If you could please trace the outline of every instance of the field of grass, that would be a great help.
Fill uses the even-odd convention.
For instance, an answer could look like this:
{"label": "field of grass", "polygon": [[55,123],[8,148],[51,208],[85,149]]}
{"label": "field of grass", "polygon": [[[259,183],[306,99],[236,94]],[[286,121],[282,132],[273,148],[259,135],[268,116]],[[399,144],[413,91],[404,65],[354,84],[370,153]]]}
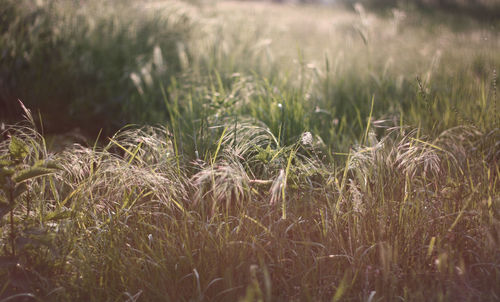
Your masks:
{"label": "field of grass", "polygon": [[[0,301],[498,301],[500,297],[500,118],[497,82],[500,59],[499,22],[479,20],[442,11],[426,12],[409,5],[373,12],[360,5],[349,7],[277,4],[262,2],[88,1],[1,1],[0,6],[0,104],[2,123],[0,142]],[[79,144],[71,144],[74,134],[78,132]]]}

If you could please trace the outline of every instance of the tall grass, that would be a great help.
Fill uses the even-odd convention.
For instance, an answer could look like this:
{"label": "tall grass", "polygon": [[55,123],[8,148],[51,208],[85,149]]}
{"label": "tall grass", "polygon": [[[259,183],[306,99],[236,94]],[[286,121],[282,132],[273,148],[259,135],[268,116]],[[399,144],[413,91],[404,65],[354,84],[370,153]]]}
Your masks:
{"label": "tall grass", "polygon": [[[25,108],[26,122],[3,125],[0,142],[0,250],[0,300],[103,301],[324,301],[329,300],[496,301],[500,296],[499,248],[500,244],[499,143],[496,76],[499,65],[497,34],[478,23],[458,33],[447,24],[419,26],[418,16],[400,10],[388,19],[373,15],[358,5],[355,12],[265,4],[228,3],[195,7],[174,3],[190,10],[170,14],[173,4],[160,2],[127,2],[126,15],[138,12],[138,19],[122,19],[114,7],[89,1],[81,11],[52,1],[42,7],[77,14],[88,27],[96,17],[102,25],[66,42],[81,44],[78,54],[91,60],[75,70],[79,78],[93,59],[105,65],[103,77],[88,93],[103,93],[102,106],[108,106],[107,97],[117,91],[130,98],[118,114],[107,107],[102,122],[95,122],[74,98],[68,100],[83,120],[98,127],[129,121],[163,122],[155,126],[130,125],[84,146],[75,144],[51,153],[38,121]],[[106,53],[122,42],[117,54],[125,63],[117,63]],[[34,80],[23,93],[47,80],[27,72]],[[30,49],[51,50],[36,39]],[[60,67],[53,62],[35,66]],[[165,15],[149,13],[166,8]],[[97,43],[101,34],[111,40]],[[171,32],[169,23],[181,26]],[[45,20],[59,20],[65,13]],[[184,37],[185,24],[192,26]],[[11,2],[9,9],[22,9]],[[233,24],[245,24],[241,31]]]}
{"label": "tall grass", "polygon": [[[161,10],[153,10],[132,1],[88,1],[80,3],[69,1],[14,1],[6,0],[1,3],[2,25],[2,37],[0,41],[3,51],[1,64],[2,86],[1,106],[3,118],[18,116],[17,99],[21,99],[31,107],[41,111],[49,132],[63,132],[78,127],[94,136],[102,127],[109,135],[128,122],[160,121],[165,118],[158,109],[164,107],[159,89],[161,83],[167,84],[170,78],[182,69],[176,46],[188,40],[191,24],[188,11],[179,5],[172,5]],[[140,110],[147,103],[150,110]],[[144,99],[144,93],[148,93],[148,97]]]}
{"label": "tall grass", "polygon": [[[498,130],[486,134],[467,126],[450,129],[433,140],[423,137],[417,131],[400,128],[390,130],[379,142],[372,132],[364,145],[351,151],[344,166],[333,167],[319,158],[313,141],[302,139],[290,145],[280,145],[268,129],[258,122],[243,119],[237,126],[229,119],[219,131],[219,144],[195,158],[175,149],[175,140],[165,128],[127,129],[117,134],[102,148],[73,147],[51,157],[60,166],[56,173],[29,181],[27,193],[19,196],[15,213],[17,254],[3,256],[3,298],[28,293],[44,300],[100,300],[140,298],[146,300],[288,300],[367,299],[456,300],[495,300],[498,295],[498,155]],[[29,142],[29,155],[24,162],[47,157],[42,138],[29,128],[14,126],[7,130],[11,138],[2,142],[2,154],[9,154],[8,147],[13,136]],[[31,211],[27,210],[24,200],[31,202]],[[7,239],[7,228],[3,228],[3,238]],[[2,241],[6,251],[9,242]]]}

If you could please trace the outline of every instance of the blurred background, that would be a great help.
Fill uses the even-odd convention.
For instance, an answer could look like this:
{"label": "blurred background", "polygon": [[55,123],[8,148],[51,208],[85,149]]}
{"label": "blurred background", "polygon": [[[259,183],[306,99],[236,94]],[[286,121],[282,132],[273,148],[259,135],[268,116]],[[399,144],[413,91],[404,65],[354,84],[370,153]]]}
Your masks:
{"label": "blurred background", "polygon": [[[93,138],[102,129],[107,136],[128,123],[165,123],[172,116],[167,105],[176,102],[182,112],[199,121],[201,113],[186,108],[197,104],[209,114],[230,115],[237,113],[263,120],[276,131],[279,123],[262,108],[273,108],[283,98],[292,97],[301,109],[290,114],[290,135],[299,135],[303,129],[315,130],[326,141],[334,141],[346,131],[361,131],[370,110],[369,105],[372,95],[376,97],[374,112],[378,118],[399,120],[403,117],[406,123],[443,129],[469,121],[482,125],[489,123],[484,113],[493,101],[493,83],[500,63],[498,31],[500,4],[497,0],[352,0],[262,1],[186,1],[0,0],[0,115],[3,122],[13,122],[21,119],[18,98],[34,111],[48,133],[63,133],[75,130]],[[429,112],[430,99],[434,110]]]}

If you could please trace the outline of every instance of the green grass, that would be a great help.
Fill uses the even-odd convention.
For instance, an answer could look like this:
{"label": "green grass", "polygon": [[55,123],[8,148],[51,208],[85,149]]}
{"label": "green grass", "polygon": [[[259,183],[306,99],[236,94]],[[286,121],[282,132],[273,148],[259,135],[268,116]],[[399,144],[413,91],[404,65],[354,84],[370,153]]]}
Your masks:
{"label": "green grass", "polygon": [[[127,2],[125,7],[90,1],[77,8],[64,1],[43,3],[38,7],[4,1],[2,9],[2,45],[9,45],[10,54],[0,61],[0,71],[11,76],[2,99],[5,109],[24,111],[25,121],[5,124],[0,141],[0,300],[85,301],[497,301],[500,296],[500,165],[500,124],[497,104],[498,34],[488,25],[467,19],[465,28],[410,10],[383,17],[357,6],[355,11],[311,6],[282,6],[266,3],[224,2],[210,5],[169,2]],[[105,132],[82,145],[51,142],[51,125],[78,126],[89,134],[102,126]],[[33,58],[29,69],[14,67],[21,53],[19,47]],[[43,128],[38,117],[11,99],[21,97],[32,110],[41,110]],[[68,98],[50,104],[50,93],[67,93]],[[58,120],[51,116],[50,106],[64,106]],[[35,11],[44,23],[27,18]],[[33,28],[50,29],[49,38]],[[125,97],[113,106],[116,93]],[[50,78],[36,74],[49,69]],[[102,105],[102,115],[91,113]],[[125,126],[114,134],[109,130]]]}
{"label": "green grass", "polygon": [[[176,46],[184,44],[189,37],[191,24],[186,12],[181,7],[173,5],[161,10],[155,10],[133,1],[117,1],[111,2],[91,1],[83,5],[68,1],[18,1],[4,0],[0,7],[0,14],[7,19],[2,23],[0,45],[3,50],[0,71],[2,75],[2,93],[0,100],[3,118],[18,117],[17,99],[21,99],[29,106],[41,111],[47,131],[60,133],[79,127],[87,134],[95,136],[102,127],[109,135],[127,122],[157,122],[165,118],[159,109],[163,109],[163,103],[159,89],[161,83],[167,84],[171,78],[182,70]],[[141,110],[145,103],[151,108],[147,111]],[[144,93],[148,93],[148,97],[144,99]]]}

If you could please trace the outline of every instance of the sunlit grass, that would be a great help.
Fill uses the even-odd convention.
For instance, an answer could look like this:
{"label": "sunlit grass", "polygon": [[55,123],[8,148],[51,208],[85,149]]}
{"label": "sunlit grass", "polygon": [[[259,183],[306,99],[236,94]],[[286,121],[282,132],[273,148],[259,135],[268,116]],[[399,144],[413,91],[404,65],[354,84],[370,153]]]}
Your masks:
{"label": "sunlit grass", "polygon": [[[113,106],[111,96],[118,91],[128,97],[121,111],[105,110],[101,125],[86,110],[78,111],[87,131],[124,121],[141,123],[89,138],[87,142],[49,150],[42,125],[26,110],[24,123],[3,125],[0,141],[0,249],[0,299],[103,301],[114,300],[141,301],[494,301],[500,298],[500,203],[499,180],[500,136],[497,101],[498,33],[483,24],[472,22],[463,30],[415,11],[396,10],[383,18],[358,6],[353,10],[320,7],[230,2],[196,6],[174,2],[128,2],[124,13],[111,5],[90,1],[80,8],[50,1],[38,8],[47,28],[64,36],[61,49],[79,51],[47,66],[56,80],[68,77],[62,66],[72,66],[77,75],[65,91],[77,95],[91,111],[94,106]],[[50,100],[51,80],[20,68],[8,74],[34,81],[11,87],[10,94],[21,88],[32,109]],[[34,37],[27,53],[41,61],[55,44],[44,45],[42,37],[30,31],[21,37]],[[76,21],[91,27],[96,20],[109,27],[94,27],[81,37],[64,27]],[[73,86],[84,72],[105,77],[94,84],[86,82],[83,95]],[[12,20],[1,43],[24,43],[9,31],[24,27]],[[51,167],[25,178],[18,176],[31,167]],[[70,108],[81,108],[77,97],[64,100]],[[114,47],[125,63],[114,62]],[[0,62],[3,73],[13,61]],[[4,107],[23,109],[17,102]],[[65,118],[71,120],[71,111],[64,111]],[[42,111],[43,124],[50,117]],[[31,31],[39,23],[27,23]],[[140,126],[147,122],[161,125]]]}

